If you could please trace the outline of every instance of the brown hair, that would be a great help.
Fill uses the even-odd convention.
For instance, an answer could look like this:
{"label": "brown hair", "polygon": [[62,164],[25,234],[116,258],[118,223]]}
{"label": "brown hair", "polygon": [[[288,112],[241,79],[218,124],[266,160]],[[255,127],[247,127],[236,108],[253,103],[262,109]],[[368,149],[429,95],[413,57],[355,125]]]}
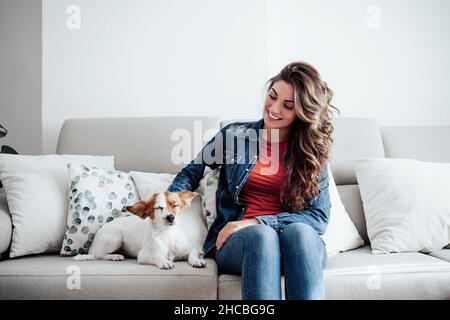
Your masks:
{"label": "brown hair", "polygon": [[308,200],[313,198],[320,193],[320,183],[319,178],[321,166],[325,164],[329,158],[332,139],[333,126],[331,121],[333,109],[339,112],[331,103],[333,92],[321,78],[317,70],[308,63],[299,61],[291,63],[284,67],[280,73],[271,78],[268,82],[268,90],[278,81],[282,80],[292,85],[294,89],[294,100],[297,117],[289,130],[288,145],[288,160],[286,164],[286,179],[280,195],[282,202],[286,210],[300,211]]}

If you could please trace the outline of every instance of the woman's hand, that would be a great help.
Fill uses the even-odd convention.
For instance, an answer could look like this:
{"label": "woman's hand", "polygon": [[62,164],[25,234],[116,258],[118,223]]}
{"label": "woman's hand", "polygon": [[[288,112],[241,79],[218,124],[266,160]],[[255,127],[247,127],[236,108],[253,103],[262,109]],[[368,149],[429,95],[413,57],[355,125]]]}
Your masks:
{"label": "woman's hand", "polygon": [[220,250],[231,235],[237,231],[245,227],[256,224],[259,224],[259,221],[256,219],[245,219],[247,220],[232,221],[227,223],[222,229],[219,233],[216,242],[216,246],[217,250]]}

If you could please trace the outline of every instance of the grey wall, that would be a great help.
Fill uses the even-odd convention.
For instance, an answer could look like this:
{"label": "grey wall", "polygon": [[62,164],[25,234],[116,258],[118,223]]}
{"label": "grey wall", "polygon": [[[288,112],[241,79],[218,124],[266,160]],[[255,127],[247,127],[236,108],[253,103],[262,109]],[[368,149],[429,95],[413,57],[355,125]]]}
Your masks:
{"label": "grey wall", "polygon": [[14,148],[22,154],[40,154],[42,150],[42,17],[42,0],[0,0],[0,123],[8,129],[8,135],[0,140],[0,145],[8,145]]}

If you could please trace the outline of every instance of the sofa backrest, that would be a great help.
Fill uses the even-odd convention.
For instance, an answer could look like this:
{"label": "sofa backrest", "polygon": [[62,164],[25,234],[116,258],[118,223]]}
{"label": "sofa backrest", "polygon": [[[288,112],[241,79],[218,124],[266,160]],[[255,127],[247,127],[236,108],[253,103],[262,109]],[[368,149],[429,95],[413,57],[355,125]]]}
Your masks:
{"label": "sofa backrest", "polygon": [[381,127],[381,131],[385,152],[387,158],[410,158],[424,161],[439,162],[450,162],[450,126],[391,126]]}
{"label": "sofa backrest", "polygon": [[[171,158],[172,148],[180,143],[180,134],[185,134],[198,142],[188,141],[191,145],[197,144],[191,155],[186,155],[190,161],[199,150],[198,137],[209,131],[209,136],[230,122],[241,121],[251,121],[257,119],[235,119],[222,121],[218,118],[210,117],[143,117],[141,118],[100,118],[70,119],[65,121],[60,132],[57,150],[57,154],[74,154],[115,155],[116,169],[126,171],[133,170],[137,171],[161,173],[176,173],[187,163],[172,163]],[[425,161],[450,162],[450,126],[413,126],[379,127],[373,119],[336,117],[333,122],[334,128],[331,158],[331,167],[342,201],[359,232],[367,244],[369,244],[362,202],[352,161],[359,158],[369,157],[412,158]],[[205,137],[202,141],[206,143]]]}
{"label": "sofa backrest", "polygon": [[[180,135],[190,137],[191,141],[183,140],[193,146],[194,140],[199,141],[198,137],[208,131],[216,133],[220,127],[220,118],[208,117],[137,117],[135,118],[99,118],[69,119],[65,121],[60,131],[57,148],[57,154],[81,154],[104,155],[115,155],[115,168],[124,171],[136,171],[160,173],[176,173],[183,168],[186,163],[174,163],[170,160],[173,147],[179,144],[181,140]],[[187,155],[188,161],[192,159],[195,151],[191,151],[192,155]]]}

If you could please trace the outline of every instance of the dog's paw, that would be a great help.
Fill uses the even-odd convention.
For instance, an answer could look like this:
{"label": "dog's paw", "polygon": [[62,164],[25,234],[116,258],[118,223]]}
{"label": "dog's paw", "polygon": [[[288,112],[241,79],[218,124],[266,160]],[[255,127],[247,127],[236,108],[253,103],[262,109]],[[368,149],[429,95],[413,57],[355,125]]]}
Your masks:
{"label": "dog's paw", "polygon": [[94,256],[91,254],[79,254],[75,256],[74,255],[73,260],[80,261],[85,261],[94,260]]}
{"label": "dog's paw", "polygon": [[205,261],[202,259],[197,259],[193,261],[189,261],[189,264],[193,267],[198,268],[202,268],[206,266],[206,261]]}
{"label": "dog's paw", "polygon": [[167,260],[165,261],[158,261],[156,264],[156,266],[160,269],[170,269],[174,268],[174,263],[171,261]]}
{"label": "dog's paw", "polygon": [[110,254],[109,256],[109,260],[114,261],[121,261],[125,260],[125,257],[123,255],[119,254]]}

